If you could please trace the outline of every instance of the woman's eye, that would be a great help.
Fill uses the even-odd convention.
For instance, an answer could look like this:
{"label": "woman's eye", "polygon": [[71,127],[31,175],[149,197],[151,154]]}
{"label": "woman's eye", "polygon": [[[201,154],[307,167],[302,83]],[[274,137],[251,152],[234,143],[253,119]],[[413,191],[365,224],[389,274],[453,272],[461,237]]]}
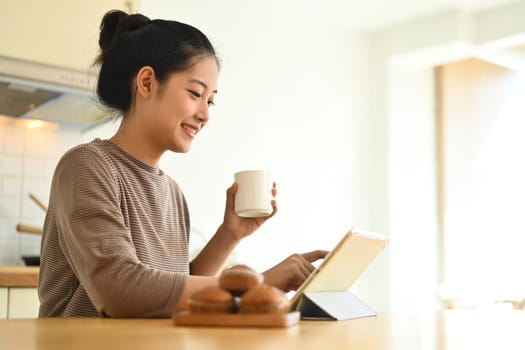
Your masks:
{"label": "woman's eye", "polygon": [[208,101],[208,106],[215,106],[215,105],[214,101]]}
{"label": "woman's eye", "polygon": [[202,95],[197,92],[192,90],[188,90],[194,97],[198,98],[202,97],[200,96]]}

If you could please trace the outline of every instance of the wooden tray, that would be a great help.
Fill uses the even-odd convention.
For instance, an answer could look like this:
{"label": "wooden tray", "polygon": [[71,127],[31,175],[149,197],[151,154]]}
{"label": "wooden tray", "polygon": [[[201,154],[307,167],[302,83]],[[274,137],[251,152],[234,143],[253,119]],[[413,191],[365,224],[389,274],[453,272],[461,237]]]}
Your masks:
{"label": "wooden tray", "polygon": [[300,319],[300,311],[291,312],[286,314],[233,314],[219,313],[215,314],[211,313],[193,313],[185,311],[177,314],[174,319],[175,325],[180,326],[217,326],[224,327],[228,326],[241,327],[288,327],[297,325]]}

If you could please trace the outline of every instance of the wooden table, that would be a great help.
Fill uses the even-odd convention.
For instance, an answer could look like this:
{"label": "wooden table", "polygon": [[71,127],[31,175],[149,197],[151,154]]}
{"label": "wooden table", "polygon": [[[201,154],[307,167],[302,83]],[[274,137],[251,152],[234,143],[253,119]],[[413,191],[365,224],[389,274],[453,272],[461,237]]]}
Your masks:
{"label": "wooden table", "polygon": [[97,350],[110,349],[114,350],[197,349],[253,350],[262,349],[272,349],[331,350],[335,349],[380,350],[510,350],[525,349],[525,312],[516,310],[492,311],[464,311],[429,312],[421,315],[379,315],[375,317],[343,321],[301,321],[299,325],[288,328],[274,328],[270,329],[246,328],[176,327],[171,319],[103,319],[99,318],[0,320],[0,349],[11,350],[37,349],[41,350],[82,349]]}

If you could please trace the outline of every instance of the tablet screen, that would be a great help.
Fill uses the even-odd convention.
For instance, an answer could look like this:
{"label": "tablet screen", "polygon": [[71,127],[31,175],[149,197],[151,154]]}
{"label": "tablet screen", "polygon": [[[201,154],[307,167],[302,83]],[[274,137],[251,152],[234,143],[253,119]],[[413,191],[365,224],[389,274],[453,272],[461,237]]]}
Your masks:
{"label": "tablet screen", "polygon": [[336,292],[343,292],[347,291],[374,259],[384,248],[388,241],[387,237],[384,235],[361,230],[351,229],[339,242],[336,246],[325,258],[319,267],[305,280],[291,300],[292,308],[294,308],[301,295],[306,292],[321,292],[325,291]]}

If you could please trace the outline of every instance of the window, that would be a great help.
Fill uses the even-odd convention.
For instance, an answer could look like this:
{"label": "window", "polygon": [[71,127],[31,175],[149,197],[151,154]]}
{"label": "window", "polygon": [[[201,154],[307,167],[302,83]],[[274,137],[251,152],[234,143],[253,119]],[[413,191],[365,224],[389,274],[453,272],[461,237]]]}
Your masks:
{"label": "window", "polygon": [[439,67],[436,71],[439,110],[438,117],[438,130],[440,206],[440,218],[443,235],[442,255],[441,294],[447,307],[475,307],[500,305],[522,307],[525,296],[525,276],[522,272],[525,267],[525,206],[525,101],[525,79],[521,74],[481,60],[470,59]]}

